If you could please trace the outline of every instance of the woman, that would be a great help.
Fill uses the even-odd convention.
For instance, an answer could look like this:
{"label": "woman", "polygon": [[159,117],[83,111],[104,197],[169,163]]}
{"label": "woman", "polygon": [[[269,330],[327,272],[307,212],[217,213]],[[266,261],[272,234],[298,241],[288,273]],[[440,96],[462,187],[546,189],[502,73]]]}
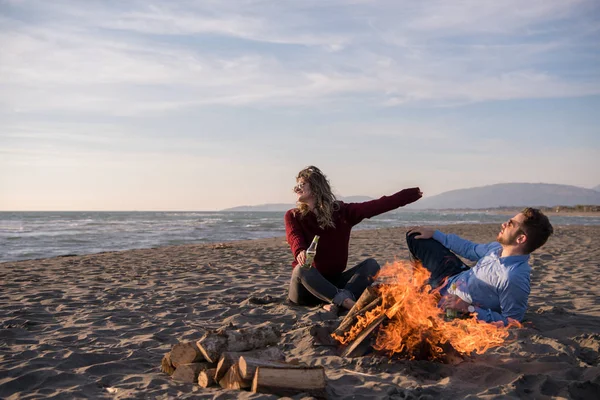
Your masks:
{"label": "woman", "polygon": [[[296,185],[293,190],[297,195],[297,207],[286,212],[285,216],[286,236],[294,257],[292,276],[288,295],[291,302],[301,305],[314,305],[324,302],[348,309],[352,308],[355,301],[373,281],[380,267],[374,259],[370,258],[344,272],[348,258],[348,251],[351,228],[366,218],[370,218],[413,202],[422,197],[422,193],[418,187],[403,190],[390,196],[384,196],[380,199],[359,203],[345,203],[337,200],[326,177],[317,167],[309,166],[298,173]],[[312,268],[301,268],[306,259],[306,250],[316,234],[320,237]]]}

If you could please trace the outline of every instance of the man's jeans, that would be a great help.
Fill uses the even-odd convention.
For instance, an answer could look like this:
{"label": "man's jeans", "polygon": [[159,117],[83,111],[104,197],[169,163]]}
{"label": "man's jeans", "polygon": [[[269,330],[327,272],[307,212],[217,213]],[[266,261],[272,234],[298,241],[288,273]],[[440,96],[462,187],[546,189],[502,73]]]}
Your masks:
{"label": "man's jeans", "polygon": [[413,238],[419,233],[406,234],[406,238],[409,251],[416,260],[420,261],[425,268],[431,273],[429,283],[434,290],[444,283],[446,279],[469,269],[457,256],[439,242],[434,239],[417,239]]}
{"label": "man's jeans", "polygon": [[315,268],[305,269],[298,265],[294,268],[289,288],[289,300],[294,303],[300,305],[316,305],[323,302],[332,303],[339,306],[346,298],[350,298],[354,300],[358,299],[362,293],[369,285],[373,283],[375,277],[379,271],[380,267],[376,260],[369,258],[352,268],[345,271],[337,277],[332,279],[327,279]]}

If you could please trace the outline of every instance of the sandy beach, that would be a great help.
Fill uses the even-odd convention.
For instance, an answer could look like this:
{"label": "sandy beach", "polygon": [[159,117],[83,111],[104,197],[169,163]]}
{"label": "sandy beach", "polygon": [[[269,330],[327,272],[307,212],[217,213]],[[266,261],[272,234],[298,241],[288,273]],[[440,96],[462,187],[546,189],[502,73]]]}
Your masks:
{"label": "sandy beach", "polygon": [[[199,339],[206,330],[232,323],[241,327],[268,322],[281,328],[282,336],[278,346],[289,359],[325,368],[328,381],[327,393],[330,398],[410,399],[415,398],[551,398],[600,399],[600,290],[597,283],[600,270],[600,226],[558,226],[547,244],[532,255],[532,290],[523,328],[514,330],[514,340],[480,355],[469,357],[457,365],[391,359],[374,354],[356,358],[341,358],[336,347],[313,345],[309,327],[334,317],[319,307],[307,308],[288,305],[286,296],[292,258],[284,237],[213,245],[188,245],[4,263],[0,264],[0,398],[141,398],[276,398],[272,396],[217,389],[203,389],[196,385],[179,383],[159,371],[162,356],[178,341]],[[351,240],[349,266],[370,256],[382,263],[408,258],[403,227],[370,231],[355,231]],[[500,226],[494,225],[457,225],[440,227],[444,232],[455,233],[479,243],[493,240]]]}

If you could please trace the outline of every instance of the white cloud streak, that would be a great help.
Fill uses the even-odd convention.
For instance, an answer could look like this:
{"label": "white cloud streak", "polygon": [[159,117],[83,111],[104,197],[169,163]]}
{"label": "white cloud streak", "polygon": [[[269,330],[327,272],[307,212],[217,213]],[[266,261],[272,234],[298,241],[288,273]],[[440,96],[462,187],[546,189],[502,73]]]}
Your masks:
{"label": "white cloud streak", "polygon": [[[482,1],[378,2],[285,3],[256,1],[151,3],[145,2],[92,2],[83,7],[78,2],[13,2],[14,13],[33,14],[30,18],[5,17],[0,21],[3,51],[0,57],[0,109],[10,112],[83,112],[113,115],[138,115],[211,105],[252,106],[317,106],[361,99],[375,106],[400,106],[413,103],[440,106],[509,99],[569,97],[600,94],[597,77],[582,72],[577,80],[553,65],[570,46],[571,39],[593,34],[595,28],[577,30],[578,25],[585,26],[585,13],[594,3],[583,1],[532,1],[524,4],[515,0],[507,2]],[[536,35],[559,21],[566,36]],[[583,45],[598,49],[598,45],[584,40]]]}

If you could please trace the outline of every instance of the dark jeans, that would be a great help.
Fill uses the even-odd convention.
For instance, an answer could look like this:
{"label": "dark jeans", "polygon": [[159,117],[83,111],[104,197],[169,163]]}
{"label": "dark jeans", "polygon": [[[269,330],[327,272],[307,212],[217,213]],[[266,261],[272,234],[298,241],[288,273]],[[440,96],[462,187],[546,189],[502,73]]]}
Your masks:
{"label": "dark jeans", "polygon": [[328,279],[323,276],[316,268],[305,269],[298,265],[293,270],[289,288],[289,300],[294,303],[300,305],[308,305],[310,306],[325,302],[340,305],[346,298],[350,298],[354,300],[358,299],[362,293],[373,281],[380,268],[376,260],[369,258],[352,268],[345,271],[337,277]]}
{"label": "dark jeans", "polygon": [[416,260],[420,261],[425,268],[431,273],[429,283],[434,290],[438,287],[448,278],[469,269],[457,256],[439,242],[434,239],[415,239],[414,237],[418,233],[407,234],[406,238],[408,247],[411,254]]}

